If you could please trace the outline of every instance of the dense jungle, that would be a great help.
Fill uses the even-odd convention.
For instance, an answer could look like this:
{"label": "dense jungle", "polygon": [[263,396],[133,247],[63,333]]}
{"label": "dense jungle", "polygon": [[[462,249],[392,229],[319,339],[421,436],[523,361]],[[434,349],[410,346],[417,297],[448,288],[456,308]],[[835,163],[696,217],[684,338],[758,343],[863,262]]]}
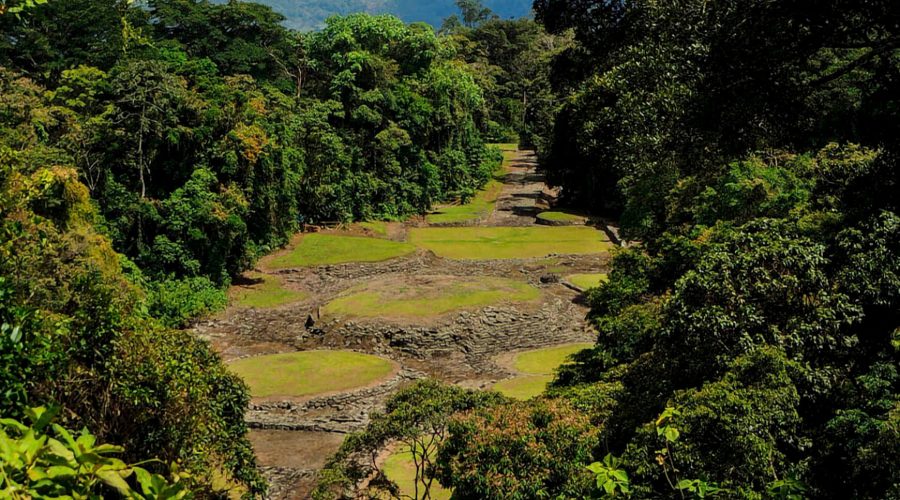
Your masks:
{"label": "dense jungle", "polygon": [[[300,24],[275,10],[286,6],[229,0],[0,0],[0,498],[400,498],[471,499],[593,498],[900,499],[900,5],[890,0],[535,0],[530,15],[513,19],[521,4],[469,1],[324,6]],[[409,8],[433,21],[406,23]]]}

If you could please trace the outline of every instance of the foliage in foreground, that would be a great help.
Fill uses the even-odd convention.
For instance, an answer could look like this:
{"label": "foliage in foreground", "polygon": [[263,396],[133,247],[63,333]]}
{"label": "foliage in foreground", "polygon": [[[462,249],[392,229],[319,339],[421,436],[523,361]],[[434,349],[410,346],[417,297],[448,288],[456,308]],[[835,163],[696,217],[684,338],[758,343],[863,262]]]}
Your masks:
{"label": "foliage in foreground", "polygon": [[543,156],[551,178],[574,203],[621,218],[623,234],[642,243],[616,252],[608,280],[587,293],[598,344],[561,369],[545,400],[488,407],[454,416],[437,455],[436,476],[459,497],[497,498],[545,496],[660,498],[900,498],[900,470],[895,465],[900,447],[900,210],[898,203],[898,60],[896,7],[883,2],[776,2],[763,1],[601,2],[537,1],[538,17],[552,33],[572,29],[578,44],[555,59],[552,79],[566,96]]}
{"label": "foliage in foreground", "polygon": [[562,369],[550,395],[570,401],[598,426],[600,444],[593,452],[597,480],[622,495],[625,476],[631,497],[716,496],[735,498],[895,498],[900,496],[900,475],[891,464],[898,450],[900,282],[900,211],[895,194],[898,184],[898,61],[896,8],[880,2],[737,2],[717,1],[600,3],[536,1],[537,16],[552,33],[573,29],[578,45],[555,61],[554,80],[569,95],[558,116],[550,146],[542,152],[550,177],[570,200],[621,219],[623,234],[643,243],[616,254],[608,280],[587,296],[599,334],[596,347]]}
{"label": "foliage in foreground", "polygon": [[88,429],[101,441],[121,443],[126,463],[154,456],[166,463],[177,462],[195,478],[198,495],[259,494],[263,488],[242,421],[249,392],[207,345],[189,333],[169,330],[225,306],[224,286],[261,256],[282,244],[303,224],[358,219],[395,219],[422,212],[442,200],[466,199],[489,180],[498,159],[482,142],[486,107],[474,66],[459,56],[460,44],[423,25],[407,25],[392,16],[355,15],[331,19],[322,32],[302,34],[283,28],[280,15],[256,3],[154,0],[140,5],[110,0],[0,2],[0,412],[19,419],[30,406],[53,403],[62,404],[61,426]]}
{"label": "foliage in foreground", "polygon": [[67,428],[87,428],[102,441],[119,443],[124,449],[122,460],[135,463],[152,456],[166,463],[179,462],[196,480],[195,492],[229,491],[260,492],[262,485],[246,435],[243,413],[250,397],[244,384],[227,370],[208,345],[188,332],[166,330],[147,314],[142,291],[123,276],[123,257],[114,252],[108,239],[96,232],[98,216],[85,187],[70,168],[42,166],[46,157],[55,155],[54,149],[36,147],[25,151],[0,147],[0,333],[0,407],[4,417],[19,418],[36,402],[54,402],[63,406],[60,425]]}
{"label": "foliage in foreground", "polygon": [[194,498],[189,488],[190,476],[179,472],[174,465],[171,472],[172,480],[136,465],[129,465],[113,456],[123,451],[122,447],[106,444],[98,444],[95,437],[85,430],[76,435],[52,422],[60,407],[39,407],[26,410],[28,425],[13,419],[0,419],[0,492],[6,498],[18,499],[41,498],[95,498],[99,495],[114,493],[123,498],[134,499],[176,500]]}

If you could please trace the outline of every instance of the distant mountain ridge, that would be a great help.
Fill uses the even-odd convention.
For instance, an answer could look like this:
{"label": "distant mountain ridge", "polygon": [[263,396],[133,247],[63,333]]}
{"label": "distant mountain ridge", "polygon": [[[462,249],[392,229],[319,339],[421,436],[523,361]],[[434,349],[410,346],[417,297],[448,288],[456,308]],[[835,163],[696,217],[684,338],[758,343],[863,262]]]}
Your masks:
{"label": "distant mountain ridge", "polygon": [[[322,27],[326,18],[332,15],[365,12],[376,14],[387,13],[395,15],[407,22],[423,21],[439,27],[443,19],[459,12],[453,0],[251,0],[271,7],[286,17],[286,25],[297,30],[314,30]],[[515,18],[531,15],[532,0],[485,0],[484,4],[502,18]]]}

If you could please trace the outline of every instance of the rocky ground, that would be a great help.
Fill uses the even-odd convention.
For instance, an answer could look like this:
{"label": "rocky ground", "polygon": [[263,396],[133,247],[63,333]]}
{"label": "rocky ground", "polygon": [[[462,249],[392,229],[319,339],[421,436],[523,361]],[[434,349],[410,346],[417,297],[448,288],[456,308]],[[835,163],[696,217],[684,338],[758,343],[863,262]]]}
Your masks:
{"label": "rocky ground", "polygon": [[[277,273],[286,287],[309,292],[310,299],[274,309],[232,309],[195,327],[197,334],[209,340],[226,360],[261,355],[312,349],[345,349],[383,356],[397,362],[402,368],[392,377],[375,385],[342,393],[288,401],[254,400],[247,418],[252,429],[251,438],[263,471],[271,482],[271,498],[306,498],[317,473],[347,434],[365,426],[372,411],[377,410],[394,390],[414,379],[429,376],[471,387],[488,388],[497,381],[515,375],[497,359],[514,351],[593,340],[593,334],[585,322],[586,307],[580,302],[580,294],[560,281],[559,276],[583,272],[597,272],[606,269],[608,255],[557,255],[539,259],[458,261],[441,258],[422,250],[411,255],[379,263],[354,263],[274,271],[263,268],[259,271]],[[320,308],[346,289],[375,278],[398,279],[426,275],[443,276],[496,276],[526,281],[542,290],[539,302],[504,304],[457,312],[429,319],[321,317]],[[493,226],[521,226],[535,224],[535,214],[549,206],[555,194],[545,186],[531,153],[520,152],[510,166],[493,214],[477,224]],[[402,234],[402,229],[392,228],[391,234]]]}

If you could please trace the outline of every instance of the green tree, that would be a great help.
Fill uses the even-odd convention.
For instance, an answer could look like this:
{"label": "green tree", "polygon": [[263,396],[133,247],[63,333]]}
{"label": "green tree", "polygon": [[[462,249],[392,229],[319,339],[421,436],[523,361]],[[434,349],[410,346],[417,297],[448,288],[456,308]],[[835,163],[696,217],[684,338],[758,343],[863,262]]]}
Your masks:
{"label": "green tree", "polygon": [[456,0],[456,4],[461,13],[464,25],[470,28],[475,27],[494,16],[493,12],[490,9],[486,8],[480,0]]}
{"label": "green tree", "polygon": [[586,497],[591,487],[591,476],[587,468],[593,448],[597,446],[597,429],[590,424],[586,416],[576,411],[563,400],[538,400],[525,403],[509,403],[462,415],[454,419],[449,428],[449,436],[438,452],[437,473],[442,485],[453,489],[455,495],[465,498],[534,498],[542,496]]}

